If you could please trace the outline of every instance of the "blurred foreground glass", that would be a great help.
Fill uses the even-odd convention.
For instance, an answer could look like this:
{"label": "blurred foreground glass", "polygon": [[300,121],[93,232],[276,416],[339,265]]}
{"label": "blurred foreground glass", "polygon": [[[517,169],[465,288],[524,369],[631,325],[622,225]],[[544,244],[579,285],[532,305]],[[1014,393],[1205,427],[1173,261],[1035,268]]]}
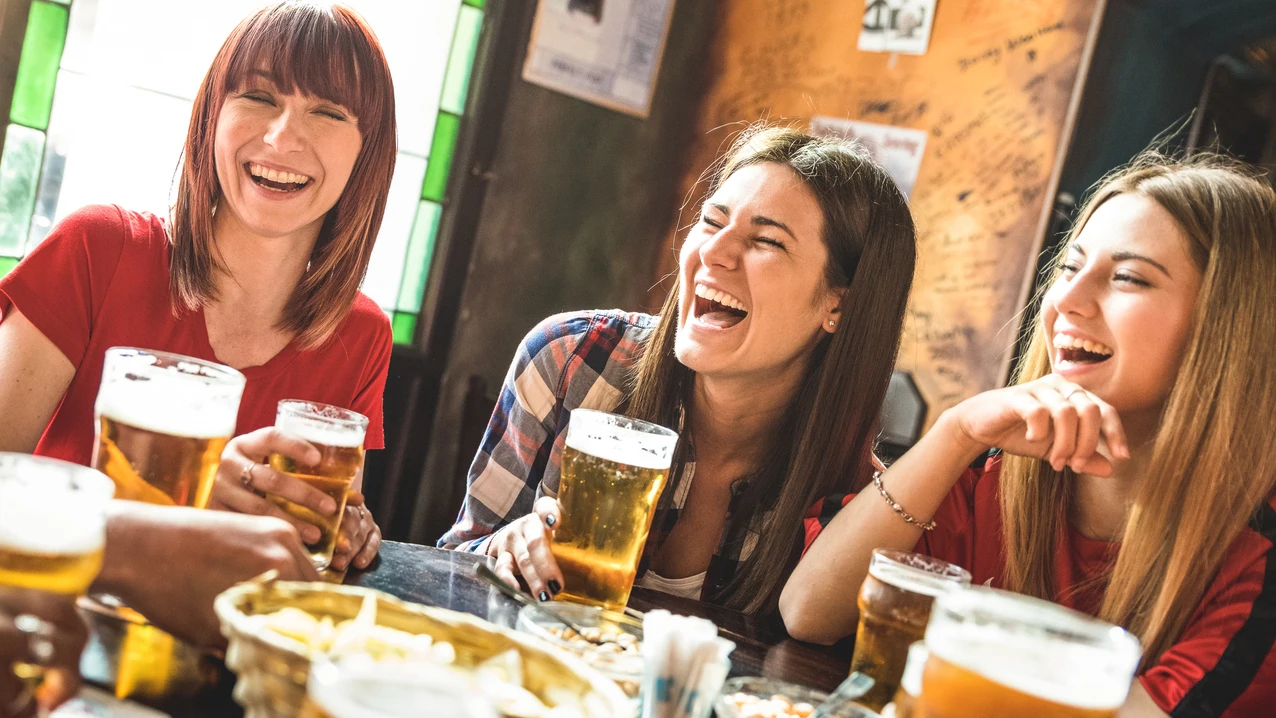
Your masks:
{"label": "blurred foreground glass", "polygon": [[416,718],[423,715],[447,716],[457,718],[497,718],[496,711],[469,676],[436,664],[418,664],[408,663],[378,664],[363,657],[356,656],[335,663],[319,658],[313,661],[307,685],[307,696],[299,714],[299,718]]}
{"label": "blurred foreground glass", "polygon": [[245,376],[230,367],[171,353],[116,346],[106,351],[95,409],[97,432],[93,465],[116,482],[116,497],[163,505],[206,507],[223,448],[234,433],[240,400],[246,383]]}
{"label": "blurred foreground glass", "polygon": [[873,553],[869,570],[858,596],[859,620],[850,672],[860,672],[874,678],[874,686],[858,701],[879,712],[893,697],[903,674],[910,646],[924,637],[934,599],[938,594],[970,584],[971,576],[967,571],[953,564],[919,554],[887,549],[876,549]]}
{"label": "blurred foreground glass", "polygon": [[924,642],[919,641],[910,646],[903,675],[893,700],[894,710],[894,718],[923,718],[917,706],[921,690],[923,672],[929,655]]}
{"label": "blurred foreground glass", "polygon": [[563,514],[550,547],[564,578],[563,592],[557,598],[602,606],[615,610],[625,608],[635,577],[638,561],[644,547],[658,500],[665,485],[678,434],[666,428],[627,417],[584,409],[572,410],[563,452],[559,496]]}
{"label": "blurred foreground glass", "polygon": [[985,587],[972,587],[938,596],[924,640],[929,654],[923,673],[919,713],[927,718],[983,718],[987,716],[1033,716],[1037,718],[1114,718],[1126,700],[1141,653],[1139,641],[1123,629],[1049,602]]}
{"label": "blurred foreground glass", "polygon": [[0,453],[0,585],[41,590],[73,597],[85,594],[101,568],[104,553],[106,510],[114,492],[113,482],[95,470],[60,460],[15,453]]}
{"label": "blurred foreground glass", "polygon": [[269,500],[298,520],[314,525],[320,529],[321,537],[316,543],[307,545],[315,568],[324,569],[331,563],[351,485],[362,469],[364,458],[364,440],[368,423],[367,417],[352,411],[326,404],[296,400],[283,400],[278,403],[275,427],[284,434],[307,441],[320,451],[320,460],[314,464],[302,464],[282,454],[272,454],[268,462],[273,469],[290,475],[332,498],[338,506],[335,514],[325,516],[279,496],[268,495]]}

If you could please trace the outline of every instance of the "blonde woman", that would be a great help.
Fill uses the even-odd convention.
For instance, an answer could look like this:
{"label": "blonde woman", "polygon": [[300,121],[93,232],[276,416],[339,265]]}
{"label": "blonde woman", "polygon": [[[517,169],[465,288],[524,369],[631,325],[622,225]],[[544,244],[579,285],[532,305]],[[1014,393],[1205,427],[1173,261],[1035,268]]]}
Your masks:
{"label": "blonde woman", "polygon": [[[1276,413],[1276,194],[1266,182],[1227,160],[1209,157],[1178,161],[1147,154],[1100,185],[1085,208],[1055,267],[1030,349],[1014,386],[978,395],[944,413],[916,447],[880,476],[880,483],[851,498],[833,519],[808,515],[809,548],[781,594],[780,609],[793,636],[826,643],[854,632],[858,608],[844,597],[864,579],[874,547],[914,548],[971,569],[974,580],[1062,603],[1123,626],[1142,639],[1145,659],[1122,716],[1267,716],[1276,700],[1276,661],[1271,659],[1276,630],[1276,522],[1276,451],[1268,426]],[[1003,452],[985,461],[976,459],[995,446]]]}

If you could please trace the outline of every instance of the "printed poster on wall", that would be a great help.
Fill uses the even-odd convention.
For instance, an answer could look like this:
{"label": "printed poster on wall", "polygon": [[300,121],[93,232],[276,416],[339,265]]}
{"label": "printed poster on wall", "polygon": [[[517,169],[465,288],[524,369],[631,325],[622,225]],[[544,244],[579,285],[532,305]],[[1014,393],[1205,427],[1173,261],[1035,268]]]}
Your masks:
{"label": "printed poster on wall", "polygon": [[675,0],[539,0],[523,74],[525,80],[574,97],[639,117],[647,117]]}
{"label": "printed poster on wall", "polygon": [[911,192],[916,182],[925,148],[928,133],[922,130],[829,117],[815,116],[811,122],[812,134],[824,136],[837,136],[857,140],[865,146],[873,158],[884,167],[906,197],[911,197]]}
{"label": "printed poster on wall", "polygon": [[862,26],[857,47],[860,51],[900,53],[922,55],[927,51],[935,14],[936,0],[866,0]]}

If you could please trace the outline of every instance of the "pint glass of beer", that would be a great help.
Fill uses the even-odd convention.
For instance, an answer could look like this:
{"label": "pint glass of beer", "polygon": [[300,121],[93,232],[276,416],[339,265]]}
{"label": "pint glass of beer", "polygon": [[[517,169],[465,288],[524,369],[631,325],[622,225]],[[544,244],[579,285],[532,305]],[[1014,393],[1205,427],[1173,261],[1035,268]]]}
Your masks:
{"label": "pint glass of beer", "polygon": [[938,596],[924,639],[929,653],[923,673],[920,701],[921,714],[928,718],[983,718],[987,716],[1033,716],[1037,718],[1115,718],[1126,700],[1141,653],[1139,641],[1121,628],[1046,601],[984,587],[971,587]]}
{"label": "pint glass of beer", "polygon": [[563,575],[565,584],[559,598],[621,610],[627,604],[637,567],[669,469],[678,434],[663,427],[622,416],[578,408],[571,413],[562,460],[559,498],[563,513],[550,548]]}
{"label": "pint glass of beer", "polygon": [[223,448],[234,433],[240,400],[246,383],[245,376],[232,368],[176,354],[133,348],[117,347],[106,350],[100,387],[95,406],[97,426],[93,465],[116,482],[116,497],[163,505],[191,506],[201,508],[206,507]]}
{"label": "pint glass of beer", "polygon": [[282,454],[272,454],[268,460],[272,468],[292,476],[334,499],[338,507],[335,515],[325,516],[281,497],[270,495],[269,499],[292,517],[320,528],[321,536],[318,542],[308,546],[313,564],[319,569],[325,569],[332,560],[351,484],[362,468],[364,457],[363,445],[368,423],[367,417],[349,410],[326,404],[296,400],[282,400],[277,407],[276,427],[281,432],[309,442],[320,451],[320,461],[315,464],[301,464]]}
{"label": "pint glass of beer", "polygon": [[313,661],[307,685],[307,694],[298,718],[416,718],[423,715],[448,716],[458,718],[497,718],[497,713],[480,688],[470,676],[437,664],[406,663],[378,664],[364,657],[354,656],[334,663],[320,657]]}
{"label": "pint glass of beer", "polygon": [[0,585],[41,590],[71,597],[84,595],[100,570],[104,553],[106,510],[115,488],[109,479],[93,469],[59,460],[14,453],[0,453]]}
{"label": "pint glass of beer", "polygon": [[859,620],[850,671],[863,673],[875,679],[874,686],[858,701],[879,712],[895,693],[904,671],[910,645],[923,639],[935,597],[942,592],[970,584],[971,576],[967,571],[955,565],[919,554],[879,548],[873,552],[869,570],[858,596]]}

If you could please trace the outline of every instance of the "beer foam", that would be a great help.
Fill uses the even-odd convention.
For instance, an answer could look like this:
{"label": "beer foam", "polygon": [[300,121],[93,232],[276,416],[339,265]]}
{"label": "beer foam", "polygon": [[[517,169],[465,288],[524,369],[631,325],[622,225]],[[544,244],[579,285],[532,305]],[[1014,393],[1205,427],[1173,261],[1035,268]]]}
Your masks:
{"label": "beer foam", "polygon": [[362,445],[365,437],[366,427],[349,422],[344,425],[336,425],[305,416],[281,413],[276,419],[276,427],[282,432],[302,439],[310,443],[343,448],[356,448]]}
{"label": "beer foam", "polygon": [[870,564],[869,574],[883,582],[903,590],[927,596],[934,597],[959,585],[952,577],[931,573],[919,568],[875,561]]}
{"label": "beer foam", "polygon": [[96,414],[136,428],[183,438],[202,439],[230,437],[234,434],[239,403],[203,397],[198,391],[184,390],[183,381],[125,382],[102,383],[95,405]]}
{"label": "beer foam", "polygon": [[671,461],[673,439],[615,426],[595,427],[587,432],[568,433],[565,445],[582,453],[618,463],[646,469],[663,470],[668,469]]}
{"label": "beer foam", "polygon": [[106,520],[103,501],[72,495],[60,487],[20,484],[12,486],[0,484],[0,546],[28,553],[53,555],[80,554],[101,550],[104,545]]}
{"label": "beer foam", "polygon": [[1097,647],[1058,642],[1040,637],[1033,643],[1020,636],[1018,640],[990,639],[984,626],[984,632],[958,632],[939,641],[926,638],[930,654],[1019,692],[1062,705],[1091,710],[1117,709],[1126,701],[1132,677],[1121,677],[1112,671],[1111,655]]}

